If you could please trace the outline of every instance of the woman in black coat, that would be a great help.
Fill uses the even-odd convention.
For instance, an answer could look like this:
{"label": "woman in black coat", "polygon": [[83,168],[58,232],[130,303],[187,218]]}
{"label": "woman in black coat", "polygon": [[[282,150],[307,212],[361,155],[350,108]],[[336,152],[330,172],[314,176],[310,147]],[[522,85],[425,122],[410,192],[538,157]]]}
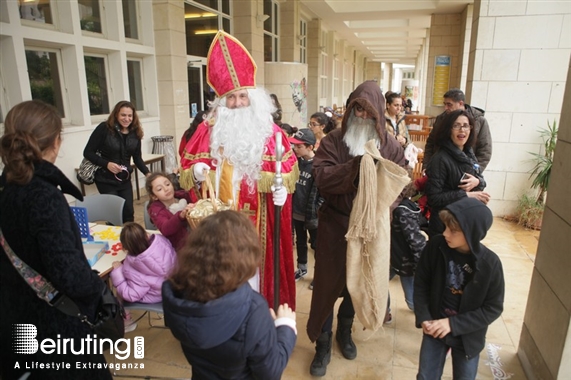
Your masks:
{"label": "woman in black coat", "polygon": [[446,206],[466,196],[475,198],[487,205],[491,195],[483,191],[487,184],[481,175],[478,163],[472,148],[476,141],[476,137],[472,132],[474,124],[472,117],[464,110],[457,110],[451,112],[444,117],[441,128],[436,131],[434,136],[436,152],[433,156],[426,170],[426,174],[428,178],[425,190],[431,212],[429,224],[429,236],[442,233],[445,228],[437,213]]}
{"label": "woman in black coat", "polygon": [[130,101],[120,101],[109,116],[108,120],[99,124],[93,132],[83,152],[84,157],[100,167],[95,174],[95,183],[99,193],[117,195],[125,199],[123,211],[123,223],[134,220],[133,191],[130,173],[134,170],[131,167],[131,157],[139,170],[147,176],[150,171],[143,162],[141,150],[141,141],[143,137],[143,131],[134,106]]}
{"label": "woman in black coat", "polygon": [[[62,123],[55,108],[39,101],[27,101],[17,105],[7,114],[5,122],[5,133],[0,140],[0,154],[4,167],[0,180],[0,224],[5,240],[19,258],[49,281],[59,291],[70,297],[89,320],[93,321],[104,283],[90,267],[84,254],[79,229],[63,192],[82,200],[81,193],[54,164],[61,144]],[[72,354],[70,349],[80,352],[82,342],[91,332],[90,328],[78,318],[67,315],[38,297],[35,292],[20,275],[6,255],[4,248],[0,246],[0,341],[2,356],[0,369],[1,379],[17,379],[26,372],[31,372],[31,379],[112,379],[108,369],[93,369],[93,365],[104,367],[105,359],[102,353]],[[41,348],[41,344],[46,338],[64,344],[63,339],[73,339],[67,345],[67,354],[46,353]],[[17,324],[35,325],[36,334],[27,335],[28,342],[17,346]],[[49,363],[68,364],[69,369],[39,368],[40,364],[44,366]],[[92,369],[76,368],[76,362],[87,363]],[[29,350],[23,355],[22,347]]]}

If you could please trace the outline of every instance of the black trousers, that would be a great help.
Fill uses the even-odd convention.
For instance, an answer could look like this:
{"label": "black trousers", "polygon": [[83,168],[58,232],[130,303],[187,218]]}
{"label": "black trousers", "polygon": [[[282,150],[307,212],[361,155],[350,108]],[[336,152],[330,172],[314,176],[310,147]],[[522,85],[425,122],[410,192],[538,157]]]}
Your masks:
{"label": "black trousers", "polygon": [[[355,314],[355,311],[353,306],[351,297],[346,286],[341,295],[343,299],[338,309],[337,318],[354,318]],[[322,328],[321,332],[332,332],[333,318],[333,310],[329,316],[326,320]]]}
{"label": "black trousers", "polygon": [[98,190],[100,194],[110,194],[119,196],[125,200],[123,211],[123,223],[130,222],[134,221],[133,191],[131,180],[126,181],[120,182],[119,181],[115,184],[101,183],[96,181],[95,183]]}

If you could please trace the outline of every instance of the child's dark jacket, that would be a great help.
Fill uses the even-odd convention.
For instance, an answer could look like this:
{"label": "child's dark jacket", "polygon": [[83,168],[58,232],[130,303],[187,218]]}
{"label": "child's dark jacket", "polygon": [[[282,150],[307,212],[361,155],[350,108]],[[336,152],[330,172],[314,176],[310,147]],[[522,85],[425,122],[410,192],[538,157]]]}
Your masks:
{"label": "child's dark jacket", "polygon": [[426,244],[426,237],[422,234],[420,221],[421,211],[417,204],[405,197],[401,202],[393,211],[393,217],[391,221],[391,266],[399,276],[408,277],[413,276],[421,253]]}
{"label": "child's dark jacket", "polygon": [[[492,223],[491,213],[483,203],[472,198],[464,198],[457,202],[450,204],[446,208],[454,214],[462,229],[475,260],[475,274],[465,286],[457,316],[450,317],[451,334],[461,337],[466,355],[472,357],[478,355],[485,346],[485,336],[489,325],[501,315],[503,308],[505,284],[501,261],[496,254],[480,243]],[[445,289],[445,284],[447,268],[444,252],[450,250],[443,235],[437,235],[430,239],[420,258],[415,274],[414,287],[414,310],[416,318],[416,325],[419,329],[423,321],[442,319],[442,300]]]}
{"label": "child's dark jacket", "polygon": [[295,332],[288,326],[275,327],[266,300],[246,283],[235,290],[215,300],[204,303],[197,302],[184,299],[174,292],[169,282],[165,281],[163,285],[163,306],[165,314],[165,321],[174,335],[181,343],[183,351],[192,368],[192,380],[209,379],[280,379],[296,342]]}

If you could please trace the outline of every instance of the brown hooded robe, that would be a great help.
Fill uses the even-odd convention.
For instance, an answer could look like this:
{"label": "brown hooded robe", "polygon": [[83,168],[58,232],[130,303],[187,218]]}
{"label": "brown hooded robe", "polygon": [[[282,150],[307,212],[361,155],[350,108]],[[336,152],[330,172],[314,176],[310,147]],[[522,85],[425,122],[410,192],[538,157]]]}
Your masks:
{"label": "brown hooded robe", "polygon": [[[344,115],[341,129],[336,129],[328,134],[322,139],[313,162],[314,179],[320,194],[326,200],[319,210],[319,219],[313,292],[307,330],[310,341],[315,341],[321,333],[321,328],[334,307],[336,301],[346,286],[346,261],[347,243],[346,238],[353,201],[356,197],[361,156],[354,157],[349,154],[349,149],[343,140],[349,117],[357,104],[364,108],[371,117],[375,120],[381,143],[380,151],[383,158],[390,160],[403,167],[405,164],[404,151],[396,139],[388,137],[384,119],[385,101],[377,82],[367,81],[357,87],[349,97],[347,109]],[[400,199],[396,199],[392,207],[396,207]]]}

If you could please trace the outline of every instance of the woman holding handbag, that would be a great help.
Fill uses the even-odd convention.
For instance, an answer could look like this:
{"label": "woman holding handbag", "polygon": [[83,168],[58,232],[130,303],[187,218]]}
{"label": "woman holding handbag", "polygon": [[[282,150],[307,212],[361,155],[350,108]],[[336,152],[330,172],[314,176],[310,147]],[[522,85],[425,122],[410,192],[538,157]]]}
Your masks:
{"label": "woman holding handbag", "polygon": [[[26,282],[7,256],[8,245],[19,258],[45,278],[60,292],[68,296],[92,323],[105,284],[90,267],[84,254],[79,229],[63,193],[82,199],[81,193],[54,164],[58,155],[61,142],[62,123],[56,109],[42,102],[34,100],[18,104],[9,111],[5,120],[5,132],[0,141],[0,154],[4,167],[0,180],[0,228],[3,236],[0,240],[0,308],[2,312],[0,327],[0,342],[2,352],[1,379],[18,379],[27,372],[31,372],[31,378],[52,379],[112,379],[108,369],[94,369],[100,364],[104,368],[105,358],[101,352],[88,354],[81,350],[88,335],[93,336],[90,327],[75,316],[69,316],[38,297],[36,291],[32,288],[35,277]],[[63,344],[65,338],[69,340],[66,354],[47,353],[39,346],[46,338]],[[41,367],[33,363],[62,363],[64,368]],[[90,369],[76,368],[76,362],[90,363]],[[18,326],[27,330],[30,335],[19,335]],[[16,340],[19,336],[26,343],[18,345]],[[38,346],[31,344],[30,340],[37,342]]]}
{"label": "woman holding handbag", "polygon": [[120,101],[115,106],[107,121],[100,123],[93,132],[83,152],[85,158],[100,167],[95,173],[94,181],[100,194],[112,194],[122,197],[125,201],[123,212],[123,223],[134,221],[133,190],[130,175],[132,171],[131,157],[139,170],[147,176],[150,171],[143,162],[141,150],[141,141],[143,137],[143,131],[134,106],[130,101]]}

